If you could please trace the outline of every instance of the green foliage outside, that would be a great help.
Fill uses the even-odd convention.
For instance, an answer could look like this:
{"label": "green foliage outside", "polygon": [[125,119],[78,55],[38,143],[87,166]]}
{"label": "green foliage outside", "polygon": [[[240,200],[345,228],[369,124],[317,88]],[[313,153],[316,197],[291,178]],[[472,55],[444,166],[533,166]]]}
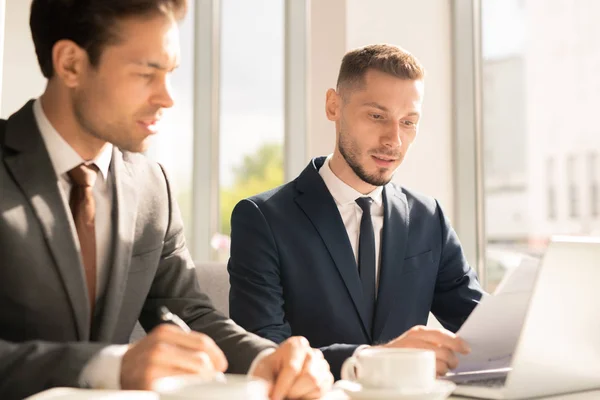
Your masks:
{"label": "green foliage outside", "polygon": [[220,232],[226,235],[230,235],[231,231],[230,220],[232,211],[237,203],[243,199],[274,188],[282,184],[284,180],[283,157],[283,148],[281,143],[267,143],[258,148],[255,153],[245,156],[241,162],[233,168],[234,180],[232,187],[222,187],[220,191]]}

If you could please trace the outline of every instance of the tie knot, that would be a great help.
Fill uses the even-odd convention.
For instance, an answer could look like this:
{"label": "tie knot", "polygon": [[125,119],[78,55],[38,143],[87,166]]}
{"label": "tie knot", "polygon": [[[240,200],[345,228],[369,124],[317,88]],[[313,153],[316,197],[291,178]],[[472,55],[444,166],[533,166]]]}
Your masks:
{"label": "tie knot", "polygon": [[364,213],[370,214],[370,207],[373,201],[374,200],[370,197],[360,197],[355,200]]}
{"label": "tie knot", "polygon": [[97,176],[98,168],[93,164],[88,166],[84,164],[81,164],[67,172],[71,179],[77,186],[88,187],[93,187],[95,183]]}

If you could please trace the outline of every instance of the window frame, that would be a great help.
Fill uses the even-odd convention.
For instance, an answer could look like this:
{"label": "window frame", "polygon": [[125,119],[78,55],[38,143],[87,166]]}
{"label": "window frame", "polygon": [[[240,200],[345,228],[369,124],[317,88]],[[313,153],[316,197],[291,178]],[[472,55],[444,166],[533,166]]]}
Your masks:
{"label": "window frame", "polygon": [[[4,35],[6,34],[5,27],[5,15],[6,5],[5,0],[0,0],[0,94],[3,92],[2,91],[3,69],[4,61],[3,57],[4,51],[4,44],[5,40]],[[2,96],[0,95],[0,108],[1,110]]]}
{"label": "window frame", "polygon": [[486,248],[485,227],[485,198],[483,188],[483,148],[482,81],[481,17],[481,0],[452,0],[453,86],[453,134],[454,144],[453,148],[455,185],[454,196],[454,226],[459,236],[469,264],[475,269],[484,288],[486,287],[485,252]]}
{"label": "window frame", "polygon": [[220,53],[221,47],[220,38],[221,0],[196,0],[194,7],[194,45],[193,124],[194,133],[193,138],[192,209],[192,219],[183,223],[192,223],[192,237],[188,240],[190,251],[194,260],[209,261],[216,259],[216,251],[211,248],[211,239],[218,230],[219,210],[219,139]]}

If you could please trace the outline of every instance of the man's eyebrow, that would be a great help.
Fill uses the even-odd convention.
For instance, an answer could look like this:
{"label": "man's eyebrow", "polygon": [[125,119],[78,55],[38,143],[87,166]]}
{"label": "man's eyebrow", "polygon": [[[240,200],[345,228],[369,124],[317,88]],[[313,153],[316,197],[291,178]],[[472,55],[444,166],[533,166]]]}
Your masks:
{"label": "man's eyebrow", "polygon": [[367,102],[369,103],[364,103],[363,106],[367,106],[376,108],[381,110],[385,112],[387,112],[389,111],[386,107],[375,102]]}
{"label": "man's eyebrow", "polygon": [[[142,66],[151,68],[163,71],[169,71],[167,67],[163,65],[158,62],[152,61],[133,61],[132,63]],[[176,64],[170,71],[175,70],[175,69],[179,67],[179,64]]]}
{"label": "man's eyebrow", "polygon": [[[389,112],[388,108],[375,102],[367,102],[369,103],[364,103],[363,106],[373,107],[385,112]],[[405,116],[409,117],[416,116],[416,117],[420,117],[420,113],[416,111],[412,111]]]}

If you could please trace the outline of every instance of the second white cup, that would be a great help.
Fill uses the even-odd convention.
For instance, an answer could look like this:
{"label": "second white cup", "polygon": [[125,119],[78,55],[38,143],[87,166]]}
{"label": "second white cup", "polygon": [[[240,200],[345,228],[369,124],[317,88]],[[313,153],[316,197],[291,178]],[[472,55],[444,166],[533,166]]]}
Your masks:
{"label": "second white cup", "polygon": [[341,373],[342,379],[360,383],[363,387],[375,389],[430,390],[436,382],[436,361],[435,354],[432,350],[413,349],[369,348],[361,351],[355,356],[348,358],[342,366]]}

